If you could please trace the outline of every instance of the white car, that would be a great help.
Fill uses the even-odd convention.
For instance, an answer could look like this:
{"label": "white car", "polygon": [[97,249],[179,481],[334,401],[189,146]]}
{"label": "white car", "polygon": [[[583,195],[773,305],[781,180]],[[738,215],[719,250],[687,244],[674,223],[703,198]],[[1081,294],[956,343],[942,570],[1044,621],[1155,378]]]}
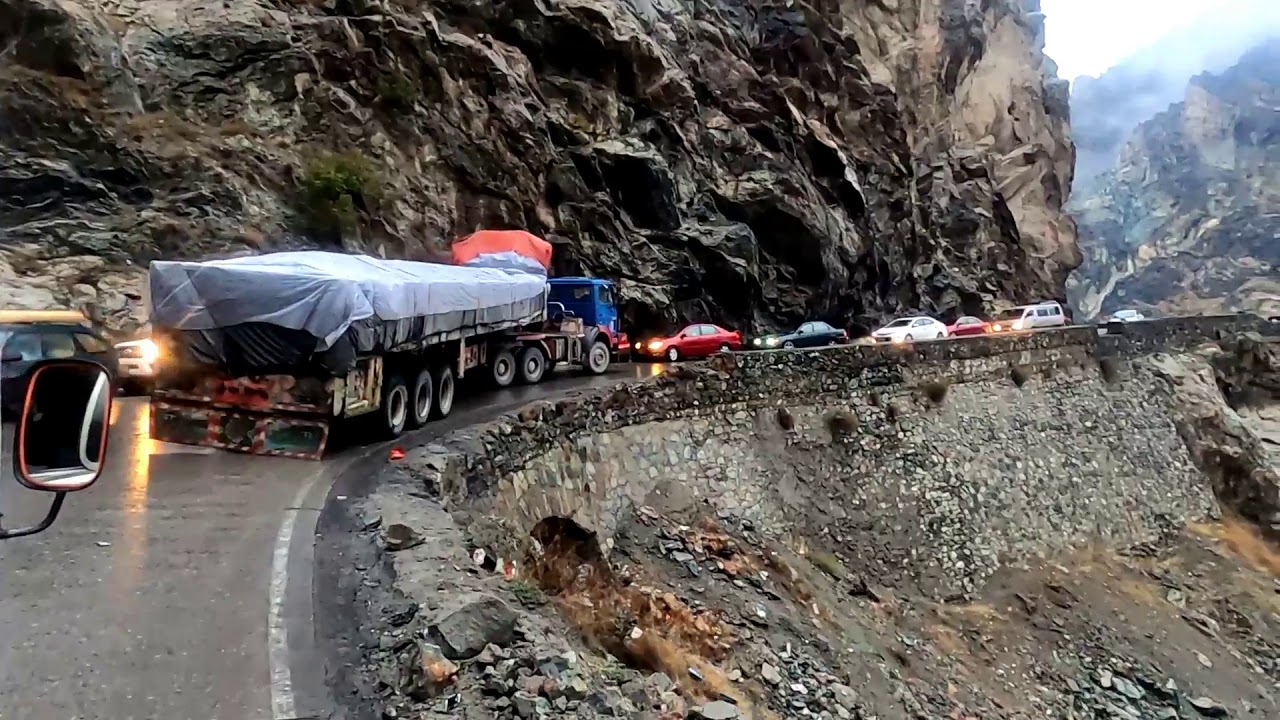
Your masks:
{"label": "white car", "polygon": [[156,372],[156,362],[160,356],[157,345],[149,338],[118,343],[115,347],[117,352],[119,383],[129,391],[137,390],[148,394]]}
{"label": "white car", "polygon": [[948,330],[945,324],[931,317],[925,316],[914,316],[895,320],[870,334],[876,343],[900,343],[924,340],[945,339],[948,335]]}
{"label": "white car", "polygon": [[1110,322],[1138,322],[1146,319],[1144,315],[1138,311],[1129,309],[1130,310],[1119,310],[1112,314],[1110,318]]}

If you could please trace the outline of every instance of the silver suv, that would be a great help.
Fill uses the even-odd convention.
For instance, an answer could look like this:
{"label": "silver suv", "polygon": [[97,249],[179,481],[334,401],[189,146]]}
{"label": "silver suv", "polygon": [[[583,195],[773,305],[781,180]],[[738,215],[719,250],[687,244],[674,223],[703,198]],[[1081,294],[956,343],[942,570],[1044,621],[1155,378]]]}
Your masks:
{"label": "silver suv", "polygon": [[1146,319],[1144,315],[1136,310],[1128,309],[1117,311],[1111,315],[1110,322],[1134,322],[1141,321]]}
{"label": "silver suv", "polygon": [[1000,332],[1021,331],[1063,326],[1068,325],[1066,315],[1058,302],[1050,301],[1031,305],[1018,306],[1005,311],[997,315],[992,324],[992,332]]}

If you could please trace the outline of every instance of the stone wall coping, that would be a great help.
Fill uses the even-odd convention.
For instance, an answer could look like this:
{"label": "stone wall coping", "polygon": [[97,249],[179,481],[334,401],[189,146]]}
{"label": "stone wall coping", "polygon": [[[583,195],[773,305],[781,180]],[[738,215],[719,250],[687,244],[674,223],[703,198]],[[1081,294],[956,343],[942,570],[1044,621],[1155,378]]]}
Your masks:
{"label": "stone wall coping", "polygon": [[[811,350],[769,350],[723,354],[706,361],[677,365],[657,376],[581,391],[555,401],[536,401],[489,422],[456,431],[433,443],[415,448],[397,469],[450,502],[464,503],[490,494],[500,478],[523,467],[532,458],[554,446],[583,434],[601,433],[640,423],[708,414],[731,407],[776,407],[826,394],[838,383],[823,382],[832,375],[845,377],[869,387],[892,384],[882,369],[945,367],[957,361],[1008,358],[1009,366],[1031,362],[1031,356],[1057,350],[1083,353],[1094,358],[1130,358],[1159,353],[1180,352],[1244,333],[1280,336],[1280,323],[1249,314],[1171,318],[1140,322],[1071,327],[1016,335],[991,335],[912,344],[843,345]],[[796,380],[765,392],[758,381],[784,372]]]}

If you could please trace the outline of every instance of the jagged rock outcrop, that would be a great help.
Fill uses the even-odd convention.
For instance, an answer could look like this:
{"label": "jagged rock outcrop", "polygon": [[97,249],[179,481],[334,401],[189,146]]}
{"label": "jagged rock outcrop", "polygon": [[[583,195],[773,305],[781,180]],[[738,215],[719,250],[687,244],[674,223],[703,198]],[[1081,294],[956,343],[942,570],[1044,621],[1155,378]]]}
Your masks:
{"label": "jagged rock outcrop", "polygon": [[[479,227],[524,227],[557,244],[556,269],[617,278],[631,323],[641,327],[700,317],[762,328],[819,313],[854,324],[906,308],[974,310],[996,302],[1062,295],[1066,275],[1079,263],[1072,222],[1061,210],[1072,177],[1066,89],[1042,54],[1043,20],[1036,0],[955,4],[939,0],[688,2],[680,0],[248,0],[0,0],[0,231],[11,270],[0,267],[12,303],[59,301],[87,304],[113,325],[141,322],[141,267],[154,258],[314,245],[418,258],[433,257],[448,239]],[[49,262],[65,269],[56,280],[46,275]]]}
{"label": "jagged rock outcrop", "polygon": [[1279,36],[1246,53],[1238,64],[1221,74],[1196,76],[1188,88],[1184,100],[1139,126],[1114,169],[1104,177],[1096,191],[1071,198],[1071,208],[1079,223],[1085,262],[1071,279],[1072,302],[1087,318],[1130,305],[1178,314],[1248,310],[1267,315],[1280,314],[1280,40]]}
{"label": "jagged rock outcrop", "polygon": [[1251,334],[1222,341],[1217,347],[1206,347],[1198,358],[1162,356],[1153,364],[1157,371],[1171,381],[1176,390],[1175,420],[1180,434],[1199,467],[1214,484],[1215,494],[1227,508],[1254,524],[1269,537],[1280,538],[1280,352],[1280,344],[1265,341],[1259,336]]}

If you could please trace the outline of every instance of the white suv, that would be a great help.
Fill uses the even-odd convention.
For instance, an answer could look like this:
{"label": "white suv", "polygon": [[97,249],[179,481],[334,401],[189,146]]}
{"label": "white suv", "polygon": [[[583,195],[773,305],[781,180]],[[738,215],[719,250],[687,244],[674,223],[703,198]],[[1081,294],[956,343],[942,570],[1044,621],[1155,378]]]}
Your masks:
{"label": "white suv", "polygon": [[1030,305],[1014,307],[997,315],[992,324],[992,332],[1022,331],[1053,327],[1061,327],[1067,325],[1066,316],[1060,304],[1053,301]]}

